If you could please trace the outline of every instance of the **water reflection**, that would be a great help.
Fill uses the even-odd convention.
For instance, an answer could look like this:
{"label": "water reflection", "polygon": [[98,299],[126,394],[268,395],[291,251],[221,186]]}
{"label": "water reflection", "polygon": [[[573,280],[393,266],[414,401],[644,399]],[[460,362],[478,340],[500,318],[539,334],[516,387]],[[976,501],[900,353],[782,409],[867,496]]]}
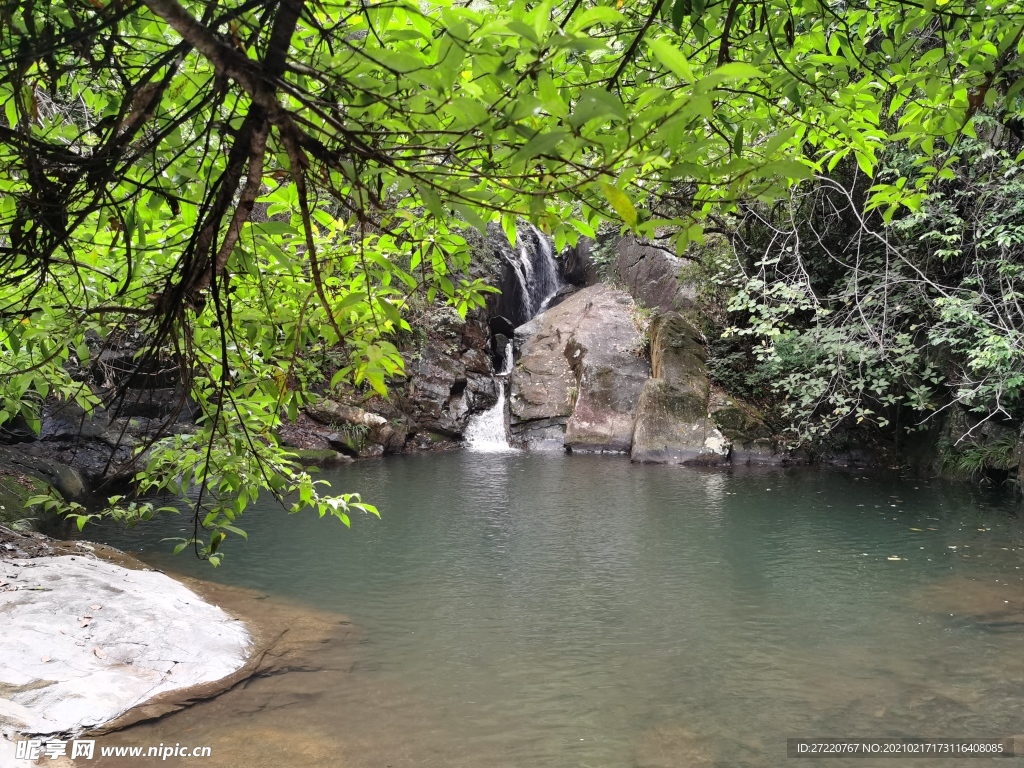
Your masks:
{"label": "water reflection", "polygon": [[[148,551],[148,558],[351,617],[366,632],[355,661],[321,664],[351,651],[324,646],[313,671],[260,681],[202,707],[148,726],[145,738],[212,738],[233,757],[223,765],[456,766],[784,766],[785,737],[811,734],[1005,736],[1018,729],[1022,712],[1024,597],[1021,569],[1022,531],[1012,500],[960,487],[796,469],[725,473],[638,465],[605,457],[460,454],[358,464],[329,475],[337,488],[361,491],[383,509],[383,520],[356,520],[352,532],[308,516],[289,517],[269,506],[246,517],[251,540],[214,573],[159,553],[160,525],[129,539],[108,531],[110,543]],[[285,760],[277,746],[288,732],[302,735],[303,749]]]}

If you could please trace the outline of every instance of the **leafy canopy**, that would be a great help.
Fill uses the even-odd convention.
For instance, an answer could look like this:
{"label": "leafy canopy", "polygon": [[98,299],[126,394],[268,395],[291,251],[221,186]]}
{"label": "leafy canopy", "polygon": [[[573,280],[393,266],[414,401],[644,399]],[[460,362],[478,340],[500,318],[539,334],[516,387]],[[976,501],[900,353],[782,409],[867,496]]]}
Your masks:
{"label": "leafy canopy", "polygon": [[[307,402],[318,371],[309,362],[328,350],[340,351],[344,362],[330,386],[369,387],[381,393],[404,368],[394,338],[411,300],[447,301],[464,314],[482,305],[487,287],[466,275],[472,257],[463,230],[498,221],[511,239],[518,216],[532,220],[564,247],[608,217],[642,234],[674,226],[680,247],[701,237],[705,220],[752,198],[777,199],[793,181],[827,171],[848,156],[870,177],[887,142],[905,141],[921,152],[912,178],[876,186],[871,200],[890,214],[919,205],[932,179],[948,174],[949,151],[980,109],[1019,105],[1022,14],[1018,2],[864,0],[858,3],[772,0],[534,3],[381,2],[157,0],[24,2],[0,14],[0,372],[0,421],[22,418],[38,429],[40,403],[48,397],[117,406],[120,386],[99,386],[81,374],[100,352],[133,334],[148,341],[135,362],[139,371],[169,363],[204,413],[196,434],[157,437],[128,468],[144,490],[201,491],[193,545],[216,562],[219,543],[261,488],[347,520],[359,497],[327,495],[276,441],[275,428]],[[111,511],[131,521],[153,515],[151,504]]]}

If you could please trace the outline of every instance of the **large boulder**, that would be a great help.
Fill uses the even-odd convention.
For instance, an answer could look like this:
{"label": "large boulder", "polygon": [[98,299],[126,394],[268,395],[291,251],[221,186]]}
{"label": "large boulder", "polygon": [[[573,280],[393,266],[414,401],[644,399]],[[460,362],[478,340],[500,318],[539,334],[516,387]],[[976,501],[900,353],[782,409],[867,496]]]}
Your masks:
{"label": "large boulder", "polygon": [[729,443],[708,416],[706,400],[702,400],[696,393],[660,379],[651,379],[645,384],[638,406],[631,456],[633,461],[641,463],[690,464],[719,464],[728,462]]}
{"label": "large boulder", "polygon": [[629,452],[637,403],[650,369],[643,355],[643,342],[635,321],[635,304],[626,293],[606,285],[595,285],[583,289],[516,330],[519,359],[510,380],[511,429],[514,440],[532,449],[567,449],[583,452]]}
{"label": "large boulder", "polygon": [[644,463],[699,464],[720,464],[729,461],[730,444],[709,414],[710,383],[707,375],[705,353],[698,333],[677,311],[655,315],[650,328],[652,370],[653,378],[646,382],[637,409],[631,456],[634,461]]}
{"label": "large boulder", "polygon": [[[133,570],[82,554],[30,558],[11,557],[7,546],[0,560],[0,613],[5,618],[0,643],[0,732],[17,732],[31,737],[78,733],[101,726],[159,695],[202,686],[208,688],[244,668],[254,643],[245,625],[173,579],[157,571]],[[0,751],[0,764],[10,766],[9,756]]]}
{"label": "large boulder", "polygon": [[688,311],[694,308],[695,285],[679,280],[686,262],[664,247],[658,245],[640,243],[631,235],[620,240],[616,246],[615,272],[632,296],[649,308],[667,311]]}
{"label": "large boulder", "polygon": [[[68,501],[85,502],[89,500],[90,490],[86,481],[78,470],[65,464],[27,452],[19,447],[0,446],[0,476],[3,480],[0,484],[6,488],[5,495],[16,504],[23,504],[25,499],[33,495],[45,494],[50,487]],[[23,510],[23,506],[18,510],[6,509],[8,519],[18,519],[30,515],[17,513]],[[6,502],[0,502],[3,506],[8,506]]]}

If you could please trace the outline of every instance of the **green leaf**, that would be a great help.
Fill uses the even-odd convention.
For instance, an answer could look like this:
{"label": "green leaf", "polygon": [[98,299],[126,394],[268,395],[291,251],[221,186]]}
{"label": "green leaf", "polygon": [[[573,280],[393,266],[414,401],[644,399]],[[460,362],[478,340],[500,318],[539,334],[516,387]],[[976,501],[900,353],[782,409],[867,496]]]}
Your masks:
{"label": "green leaf", "polygon": [[715,74],[727,80],[735,80],[755,78],[764,78],[769,76],[753,65],[743,62],[732,62],[723,65],[715,70]]}
{"label": "green leaf", "polygon": [[621,12],[609,6],[595,6],[584,11],[578,15],[572,17],[567,28],[567,32],[578,33],[597,24],[603,24],[607,26],[612,26],[626,22],[626,18]]}
{"label": "green leaf", "polygon": [[629,198],[625,193],[616,187],[606,183],[602,183],[601,187],[607,200],[614,210],[623,220],[627,224],[631,227],[635,227],[638,219],[637,212]]}
{"label": "green leaf", "polygon": [[533,136],[515,155],[513,161],[520,162],[528,160],[539,155],[546,154],[554,150],[569,134],[567,130],[558,129],[543,133],[539,133]]}
{"label": "green leaf", "polygon": [[423,68],[427,65],[420,57],[401,52],[385,50],[376,50],[373,54],[374,58],[389,70],[399,73],[409,73]]}
{"label": "green leaf", "polygon": [[582,92],[568,121],[575,127],[580,127],[594,118],[610,117],[616,120],[624,121],[628,119],[626,111],[620,99],[613,94],[602,88],[589,88]]}
{"label": "green leaf", "polygon": [[684,18],[691,15],[693,10],[692,0],[675,0],[672,7],[671,18],[672,25],[676,32],[679,32]]}
{"label": "green leaf", "polygon": [[679,78],[687,82],[693,82],[695,77],[688,61],[681,51],[664,36],[651,41],[648,46],[651,51],[659,62]]}

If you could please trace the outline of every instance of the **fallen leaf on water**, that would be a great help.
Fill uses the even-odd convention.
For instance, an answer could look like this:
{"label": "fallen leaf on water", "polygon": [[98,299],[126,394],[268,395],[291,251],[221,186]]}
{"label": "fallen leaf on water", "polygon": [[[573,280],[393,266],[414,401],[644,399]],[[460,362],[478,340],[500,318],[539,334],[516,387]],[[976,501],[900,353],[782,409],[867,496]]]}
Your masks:
{"label": "fallen leaf on water", "polygon": [[106,658],[107,654],[103,649],[97,647],[93,649],[93,653],[99,658],[102,659]]}

